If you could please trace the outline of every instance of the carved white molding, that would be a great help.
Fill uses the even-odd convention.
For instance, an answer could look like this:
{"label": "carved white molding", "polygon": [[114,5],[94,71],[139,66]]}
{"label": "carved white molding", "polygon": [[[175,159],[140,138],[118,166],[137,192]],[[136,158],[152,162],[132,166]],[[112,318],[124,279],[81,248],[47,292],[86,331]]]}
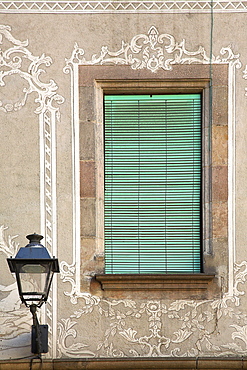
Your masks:
{"label": "carved white molding", "polygon": [[233,296],[234,292],[234,285],[233,281],[235,258],[235,123],[236,119],[235,114],[235,77],[236,69],[240,68],[241,64],[239,58],[239,54],[234,54],[230,46],[224,47],[220,50],[220,55],[216,56],[212,55],[211,61],[206,51],[202,45],[196,51],[188,51],[184,40],[177,41],[174,36],[167,34],[160,34],[156,27],[152,26],[149,30],[147,34],[140,34],[133,37],[130,42],[122,41],[121,48],[117,51],[110,51],[107,46],[103,46],[98,54],[93,55],[90,60],[86,58],[84,49],[80,48],[76,42],[74,49],[70,58],[66,60],[66,65],[63,72],[71,74],[72,137],[73,179],[73,259],[71,265],[63,260],[61,264],[61,276],[63,281],[71,283],[71,291],[64,293],[70,297],[72,303],[76,304],[79,297],[83,297],[85,293],[80,293],[80,189],[79,166],[79,118],[78,114],[79,110],[79,100],[78,65],[127,65],[134,70],[147,68],[155,74],[159,69],[172,70],[174,65],[191,64],[228,64],[228,189],[229,193],[228,206],[228,289],[229,296]]}
{"label": "carved white molding", "polygon": [[[52,64],[52,59],[44,55],[38,56],[33,55],[27,47],[29,41],[18,41],[11,33],[11,27],[6,25],[0,25],[0,93],[1,95],[1,87],[8,88],[8,81],[12,78],[18,77],[23,83],[22,91],[19,91],[21,98],[16,101],[12,101],[10,97],[7,101],[0,95],[0,110],[8,114],[24,108],[27,101],[33,93],[34,95],[34,101],[37,105],[34,113],[38,114],[39,124],[40,148],[40,201],[41,223],[41,232],[44,236],[44,242],[52,255],[57,255],[57,218],[56,195],[56,125],[60,116],[58,105],[64,101],[63,97],[57,94],[58,85],[52,80],[47,83],[41,82],[42,73],[44,73],[44,67],[48,67]],[[52,293],[46,307],[46,313],[52,332],[52,343],[50,343],[52,350],[53,356],[56,356],[56,319],[57,311],[56,307],[57,297],[57,288],[54,280]]]}
{"label": "carved white molding", "polygon": [[128,0],[113,1],[109,0],[93,1],[64,1],[59,1],[0,1],[0,13],[63,13],[68,14],[73,13],[77,14],[82,13],[160,13],[210,13],[212,5],[213,3],[213,11],[216,13],[239,13],[247,11],[247,6],[246,1],[234,0],[235,1],[223,0],[217,0],[212,2],[211,0],[176,0],[170,0],[166,1],[156,0],[147,0],[149,1],[136,0],[132,1]]}

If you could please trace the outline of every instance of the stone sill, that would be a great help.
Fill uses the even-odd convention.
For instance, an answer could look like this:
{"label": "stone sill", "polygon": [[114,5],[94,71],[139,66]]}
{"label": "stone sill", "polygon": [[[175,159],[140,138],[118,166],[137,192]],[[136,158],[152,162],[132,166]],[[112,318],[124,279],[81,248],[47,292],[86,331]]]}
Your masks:
{"label": "stone sill", "polygon": [[207,274],[202,273],[198,274],[131,274],[104,274],[96,275],[95,278],[101,285],[102,290],[119,291],[119,290],[124,291],[128,290],[133,291],[176,291],[193,291],[199,291],[208,289],[208,285],[214,278],[216,274]]}
{"label": "stone sill", "polygon": [[[193,370],[197,369],[210,370],[233,370],[231,369],[240,370],[247,370],[247,361],[246,357],[242,357],[234,358],[230,357],[226,358],[180,358],[176,357],[170,358],[146,358],[141,357],[137,358],[110,358],[92,359],[88,358],[70,359],[63,359],[43,360],[42,370],[49,370],[98,370],[151,370],[155,369],[160,370],[177,370],[184,369]],[[0,361],[0,370],[12,370],[13,368],[17,370],[25,370],[29,368],[29,361],[25,360],[16,361],[10,360]],[[36,360],[33,363],[33,370],[37,370],[40,369],[40,362]]]}

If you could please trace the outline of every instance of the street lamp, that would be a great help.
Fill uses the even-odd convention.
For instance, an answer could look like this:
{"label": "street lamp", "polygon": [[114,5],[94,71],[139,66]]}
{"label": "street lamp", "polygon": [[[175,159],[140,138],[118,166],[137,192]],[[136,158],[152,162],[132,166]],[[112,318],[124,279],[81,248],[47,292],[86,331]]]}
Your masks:
{"label": "street lamp", "polygon": [[39,354],[48,352],[48,325],[40,325],[36,313],[37,307],[41,307],[43,303],[47,301],[48,296],[51,285],[53,274],[59,272],[58,258],[51,258],[47,250],[40,242],[44,237],[35,233],[27,236],[29,242],[26,246],[20,248],[15,258],[8,258],[7,261],[11,272],[15,273],[20,299],[29,308],[33,318],[32,335],[32,353]]}

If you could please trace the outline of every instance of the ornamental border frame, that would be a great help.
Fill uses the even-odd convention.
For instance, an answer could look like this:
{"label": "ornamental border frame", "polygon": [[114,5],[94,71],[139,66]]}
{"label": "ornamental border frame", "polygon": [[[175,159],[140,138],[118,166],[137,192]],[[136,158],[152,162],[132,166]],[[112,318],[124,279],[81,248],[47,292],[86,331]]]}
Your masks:
{"label": "ornamental border frame", "polygon": [[141,0],[129,0],[113,1],[109,0],[93,1],[70,1],[66,0],[54,1],[49,2],[44,0],[32,1],[17,1],[9,0],[7,1],[0,1],[0,13],[16,14],[35,13],[62,13],[66,14],[97,13],[169,13],[209,13],[213,11],[215,13],[243,13],[247,12],[247,5],[246,1],[237,0],[233,1],[223,0],[217,0],[213,2],[210,0],[199,0],[181,1],[171,0],[167,1],[155,0],[149,0],[144,2]]}
{"label": "ornamental border frame", "polygon": [[[236,70],[242,66],[239,53],[235,55],[230,47],[222,47],[220,55],[216,56],[208,57],[206,51],[203,46],[199,46],[198,50],[192,52],[187,50],[184,38],[181,42],[177,42],[173,36],[169,34],[160,34],[158,30],[155,26],[151,26],[147,34],[140,34],[133,37],[130,42],[122,42],[121,48],[115,52],[110,51],[106,45],[102,47],[99,55],[92,55],[91,60],[85,59],[85,52],[76,42],[70,58],[66,60],[66,64],[64,68],[64,73],[71,75],[71,115],[72,119],[71,123],[72,131],[73,185],[73,256],[71,265],[63,260],[61,263],[61,277],[63,281],[71,283],[71,291],[63,293],[68,296],[73,304],[77,303],[78,298],[85,297],[90,294],[81,292],[80,287],[80,191],[79,164],[79,65],[128,65],[135,70],[146,68],[150,70],[154,73],[161,69],[172,70],[173,65],[182,64],[228,64],[228,116],[228,190],[229,194],[228,203],[228,249],[229,253],[228,274],[228,290],[225,294],[226,297],[233,297],[237,292],[234,282],[235,254],[235,146],[236,102],[235,96],[236,84]],[[170,44],[164,46],[164,39],[170,41]],[[142,59],[137,57],[143,52]]]}

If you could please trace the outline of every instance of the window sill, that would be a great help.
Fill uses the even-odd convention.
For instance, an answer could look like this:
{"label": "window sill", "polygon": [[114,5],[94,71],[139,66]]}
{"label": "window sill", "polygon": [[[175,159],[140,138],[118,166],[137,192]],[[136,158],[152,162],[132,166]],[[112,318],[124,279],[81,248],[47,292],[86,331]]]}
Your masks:
{"label": "window sill", "polygon": [[209,285],[213,280],[215,278],[215,274],[208,274],[201,273],[197,274],[139,274],[106,274],[96,275],[95,278],[101,285],[102,290],[107,291],[107,290],[114,291],[158,291],[200,291],[207,290]]}

